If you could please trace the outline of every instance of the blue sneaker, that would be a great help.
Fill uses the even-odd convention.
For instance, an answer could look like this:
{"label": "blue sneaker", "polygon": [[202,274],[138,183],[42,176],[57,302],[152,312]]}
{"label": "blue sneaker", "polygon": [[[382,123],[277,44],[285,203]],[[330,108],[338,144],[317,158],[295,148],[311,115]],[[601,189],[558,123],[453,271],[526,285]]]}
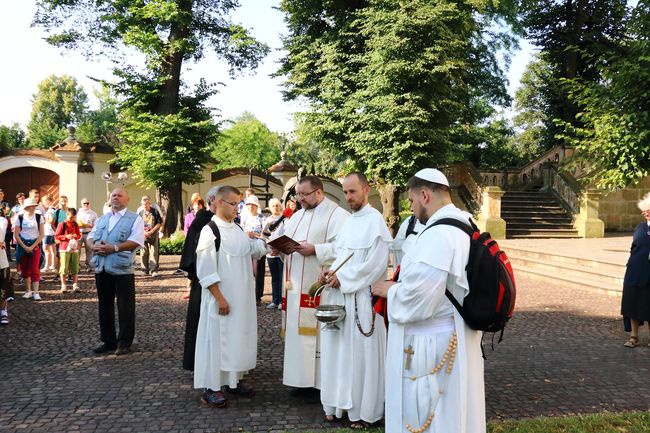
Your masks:
{"label": "blue sneaker", "polygon": [[221,391],[213,391],[207,388],[203,393],[201,401],[205,404],[211,407],[222,408],[227,407],[227,400],[224,393]]}

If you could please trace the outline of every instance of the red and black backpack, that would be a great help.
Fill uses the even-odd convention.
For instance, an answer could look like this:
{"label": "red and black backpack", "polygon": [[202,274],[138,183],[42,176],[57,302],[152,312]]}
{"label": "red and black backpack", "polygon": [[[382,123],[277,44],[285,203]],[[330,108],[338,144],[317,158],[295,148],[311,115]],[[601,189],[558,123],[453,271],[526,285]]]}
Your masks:
{"label": "red and black backpack", "polygon": [[470,218],[469,225],[452,218],[443,218],[428,226],[425,230],[437,225],[448,225],[456,227],[470,236],[470,249],[468,262],[466,268],[469,287],[469,292],[465,298],[462,306],[447,288],[446,295],[470,328],[487,332],[501,332],[499,342],[502,341],[504,329],[508,320],[512,317],[516,298],[516,288],[512,266],[505,252],[501,250],[497,242],[491,238],[489,232],[481,233],[477,227]]}

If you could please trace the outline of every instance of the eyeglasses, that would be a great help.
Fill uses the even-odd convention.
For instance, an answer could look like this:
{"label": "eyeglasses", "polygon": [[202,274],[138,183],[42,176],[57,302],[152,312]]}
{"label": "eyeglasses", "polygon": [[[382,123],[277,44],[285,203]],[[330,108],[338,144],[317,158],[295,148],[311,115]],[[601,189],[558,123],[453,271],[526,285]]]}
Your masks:
{"label": "eyeglasses", "polygon": [[299,198],[305,198],[310,195],[317,191],[319,189],[315,189],[308,193],[296,193],[296,197]]}
{"label": "eyeglasses", "polygon": [[224,199],[222,199],[222,202],[224,202],[234,207],[238,206],[239,203],[237,202],[230,202]]}

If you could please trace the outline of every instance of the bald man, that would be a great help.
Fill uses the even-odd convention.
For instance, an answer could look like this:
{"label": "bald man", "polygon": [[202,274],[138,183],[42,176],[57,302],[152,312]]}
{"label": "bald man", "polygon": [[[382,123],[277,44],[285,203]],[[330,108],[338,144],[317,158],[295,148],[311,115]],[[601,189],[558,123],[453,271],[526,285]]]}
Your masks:
{"label": "bald man", "polygon": [[[144,245],[144,223],[137,213],[127,210],[129,199],[127,191],[123,188],[116,188],[111,192],[110,199],[111,211],[102,216],[97,222],[88,236],[88,241],[92,244],[93,254],[92,263],[94,267],[98,298],[100,331],[102,344],[93,350],[95,354],[113,352],[117,355],[124,355],[130,352],[135,333],[135,278],[134,273],[135,249]],[[116,336],[114,306],[116,298],[119,316],[119,335]]]}

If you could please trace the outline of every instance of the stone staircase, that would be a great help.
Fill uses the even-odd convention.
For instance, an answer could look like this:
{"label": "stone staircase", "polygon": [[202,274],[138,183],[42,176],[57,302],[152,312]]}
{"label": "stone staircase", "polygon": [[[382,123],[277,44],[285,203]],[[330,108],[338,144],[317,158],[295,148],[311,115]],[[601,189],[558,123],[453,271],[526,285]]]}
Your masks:
{"label": "stone staircase", "polygon": [[501,203],[501,216],[507,223],[506,238],[578,238],[578,232],[573,227],[571,214],[565,210],[554,196],[549,193],[534,191],[508,191],[503,195]]}
{"label": "stone staircase", "polygon": [[546,251],[535,250],[519,246],[514,246],[505,242],[502,246],[510,260],[515,274],[515,278],[519,275],[524,275],[552,283],[558,283],[571,287],[595,290],[611,295],[618,296],[622,293],[623,278],[625,271],[625,265],[614,261],[599,260],[587,257],[579,257],[555,253],[550,248]]}

